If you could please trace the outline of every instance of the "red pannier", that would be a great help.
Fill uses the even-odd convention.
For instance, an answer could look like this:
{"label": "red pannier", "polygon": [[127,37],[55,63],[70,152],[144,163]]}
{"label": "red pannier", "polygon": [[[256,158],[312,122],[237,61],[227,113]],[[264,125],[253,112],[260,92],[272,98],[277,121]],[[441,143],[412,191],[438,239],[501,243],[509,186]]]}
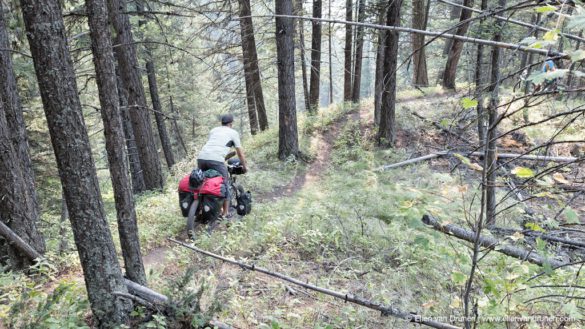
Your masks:
{"label": "red pannier", "polygon": [[226,198],[226,187],[224,183],[224,180],[222,176],[217,177],[209,178],[205,179],[202,185],[199,190],[200,194],[208,195],[212,195],[217,197]]}
{"label": "red pannier", "polygon": [[183,217],[187,217],[190,207],[193,202],[198,196],[198,190],[194,190],[190,188],[189,180],[190,178],[190,174],[188,174],[180,180],[178,188],[179,202],[181,210]]}

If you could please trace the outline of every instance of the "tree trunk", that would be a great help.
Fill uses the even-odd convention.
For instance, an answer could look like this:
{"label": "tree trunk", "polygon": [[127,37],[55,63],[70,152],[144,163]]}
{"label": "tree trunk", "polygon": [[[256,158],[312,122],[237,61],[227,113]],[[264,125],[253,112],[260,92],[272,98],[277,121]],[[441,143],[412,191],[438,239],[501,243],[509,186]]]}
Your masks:
{"label": "tree trunk", "polygon": [[[313,21],[312,24],[312,34],[311,63],[310,86],[309,100],[310,106],[310,111],[315,114],[318,110],[320,105],[320,77],[321,55],[321,39],[322,35],[321,30],[321,22]],[[318,18],[322,17],[322,0],[313,0],[313,17]]]}
{"label": "tree trunk", "polygon": [[174,106],[173,100],[172,96],[169,96],[169,104],[173,118],[172,122],[176,138],[179,142],[183,150],[185,155],[188,155],[188,151],[186,145],[182,136],[180,128],[177,121],[177,117],[179,116],[179,112],[177,110]]}
{"label": "tree trunk", "polygon": [[[396,76],[398,49],[399,34],[395,31],[386,31],[386,40],[384,58],[384,71],[383,75],[384,79],[382,97],[382,104],[380,114],[380,122],[377,139],[379,146],[388,147],[393,146],[395,139],[395,111],[396,89]],[[387,15],[386,25],[391,26],[400,26],[400,8],[403,0],[389,0]]]}
{"label": "tree trunk", "polygon": [[[293,19],[289,18],[276,17],[276,44],[277,48],[278,80],[279,118],[279,139],[278,156],[282,161],[290,156],[299,156],[299,151],[296,112],[295,90],[294,67],[294,62]],[[292,15],[292,0],[275,0],[275,13],[278,15]]]}
{"label": "tree trunk", "polygon": [[151,57],[151,51],[147,50],[146,70],[148,79],[149,89],[155,117],[158,132],[166,162],[169,169],[173,167],[175,163],[172,147],[166,126],[163,111],[158,92],[158,87],[156,77],[156,71],[153,59]]}
{"label": "tree trunk", "polygon": [[[352,86],[352,102],[358,103],[360,99],[361,84],[362,68],[363,56],[364,34],[364,27],[359,26],[357,29],[355,44],[355,51],[354,74],[353,73],[354,80]],[[366,0],[358,0],[358,22],[364,22],[365,16]]]}
{"label": "tree trunk", "polygon": [[[425,39],[424,35],[416,34],[411,34],[411,39],[413,51],[413,61],[414,65],[413,76],[413,85],[421,87],[426,87],[429,85],[427,71],[426,57],[424,45],[425,43]],[[427,7],[425,7],[425,0],[413,0],[412,7],[412,27],[415,29],[426,30],[428,17]]]}
{"label": "tree trunk", "polygon": [[[299,46],[300,55],[301,63],[302,83],[304,100],[305,109],[310,112],[309,90],[306,66],[305,42],[304,37],[304,20],[298,20]],[[304,16],[303,3],[304,0],[294,0],[296,5],[295,11],[297,16]],[[294,29],[294,22],[293,27]]]}
{"label": "tree trunk", "polygon": [[[8,149],[7,145],[2,148],[6,152],[16,152],[12,154],[7,154],[6,157],[14,157],[11,166],[19,169],[11,173],[6,173],[5,186],[0,187],[0,208],[7,225],[23,239],[41,253],[45,251],[44,239],[36,227],[38,218],[38,208],[33,168],[29,153],[28,139],[12,63],[9,39],[4,18],[4,8],[0,2],[0,102],[3,106],[0,116],[4,117],[8,142],[12,142],[12,149]],[[29,260],[23,257],[14,247],[7,246],[8,255],[14,268],[23,268],[31,264]],[[8,184],[17,183],[22,185],[17,187],[13,187]],[[11,200],[3,200],[4,198],[15,199]]]}
{"label": "tree trunk", "polygon": [[244,75],[247,105],[249,122],[251,134],[255,135],[259,128],[257,112],[255,104],[254,86],[254,81],[252,77],[251,66],[251,56],[249,52],[250,48],[248,34],[253,33],[253,29],[251,28],[252,22],[250,4],[249,0],[239,0],[240,17],[240,26],[242,49],[242,58],[244,70]]}
{"label": "tree trunk", "polygon": [[70,219],[92,309],[96,326],[102,328],[111,328],[126,321],[132,305],[126,301],[112,297],[114,291],[126,291],[111,235],[104,211],[99,188],[99,184],[92,156],[89,139],[84,121],[74,73],[73,64],[70,58],[60,4],[58,0],[20,0],[28,38],[46,118],[70,215]]}
{"label": "tree trunk", "polygon": [[136,55],[136,50],[132,34],[128,15],[124,13],[126,10],[125,3],[118,0],[107,0],[110,20],[116,33],[114,42],[115,46],[114,50],[123,84],[128,96],[128,110],[132,125],[144,178],[145,184],[147,190],[160,190],[163,186],[163,180],[161,164],[157,153],[155,141],[149,116],[145,94],[140,75],[138,61]]}
{"label": "tree trunk", "polygon": [[[351,101],[352,93],[352,41],[352,25],[346,25],[345,27],[346,31],[345,35],[344,58],[344,101]],[[352,21],[353,15],[353,5],[352,0],[346,0],[346,21]]]}
{"label": "tree trunk", "polygon": [[136,144],[133,129],[128,110],[127,95],[125,91],[122,87],[121,77],[119,75],[119,70],[116,68],[117,88],[119,99],[119,103],[120,115],[122,120],[125,138],[126,138],[126,144],[129,166],[130,164],[130,171],[132,182],[132,189],[134,194],[139,194],[147,190],[146,188],[137,147]]}
{"label": "tree trunk", "polygon": [[102,116],[110,174],[113,188],[117,215],[118,228],[125,268],[128,278],[142,285],[146,285],[146,276],[141,255],[134,203],[128,172],[127,155],[125,147],[125,137],[119,107],[115,66],[110,31],[108,24],[106,4],[104,0],[86,0],[86,6],[88,18],[94,63]]}
{"label": "tree trunk", "polygon": [[[386,39],[386,31],[378,30],[377,32],[378,38],[377,42],[378,42],[376,54],[375,81],[374,92],[375,104],[374,117],[375,125],[379,127],[380,121],[380,115],[382,104],[382,98],[384,79],[384,58]],[[378,4],[378,24],[383,25],[386,20],[386,15],[387,5],[384,0],[380,0]]]}
{"label": "tree trunk", "polygon": [[[499,100],[499,83],[500,73],[499,69],[501,53],[500,47],[492,47],[490,85],[489,89],[490,95],[490,99],[488,111],[488,124],[489,128],[487,132],[486,159],[486,168],[483,170],[487,170],[486,179],[486,209],[486,223],[488,227],[492,226],[496,224],[496,213],[497,201],[496,197],[497,163],[497,155],[496,136],[498,136],[497,127],[498,114],[497,112]],[[502,38],[502,32],[503,22],[498,20],[495,24],[496,26],[493,41],[500,42]],[[503,9],[506,5],[506,0],[499,0],[498,3]]]}
{"label": "tree trunk", "polygon": [[[474,79],[475,81],[475,96],[478,103],[476,107],[477,117],[477,124],[479,145],[483,145],[484,149],[487,144],[486,135],[487,137],[487,120],[484,105],[483,88],[483,56],[484,58],[483,50],[484,46],[481,44],[477,44],[476,63],[476,67]],[[487,0],[481,0],[481,10],[483,11],[487,9]],[[482,31],[484,26],[485,19],[480,19],[480,31]]]}
{"label": "tree trunk", "polygon": [[[443,76],[442,86],[447,89],[455,89],[456,77],[457,70],[458,64],[461,54],[463,48],[464,42],[459,40],[453,40],[450,48],[446,66],[444,71]],[[456,30],[455,35],[464,36],[467,32],[470,23],[469,22],[460,25]],[[468,9],[461,9],[460,22],[468,20],[471,16],[472,12]],[[467,7],[473,7],[473,0],[464,0],[463,5]]]}
{"label": "tree trunk", "polygon": [[[333,93],[333,77],[332,54],[332,23],[328,23],[328,46],[329,68],[329,104],[333,104],[334,100]],[[333,0],[329,0],[328,7],[328,18],[331,19],[331,5]]]}
{"label": "tree trunk", "polygon": [[[526,70],[526,77],[530,76],[532,70],[532,66],[534,54],[529,52],[526,60],[526,64],[528,67]],[[523,118],[524,121],[527,125],[530,121],[529,116],[529,109],[528,104],[529,100],[528,98],[524,101]],[[524,88],[524,93],[527,94],[529,93],[531,82],[529,81],[525,81]],[[541,13],[537,13],[535,17],[534,25],[539,25],[541,18]],[[534,30],[534,36],[537,40],[539,34],[538,30]]]}
{"label": "tree trunk", "polygon": [[[450,20],[454,20],[459,18],[461,14],[461,7],[455,6],[451,6],[449,17]],[[453,40],[451,39],[447,39],[444,44],[443,51],[443,56],[447,56],[452,45]],[[461,5],[462,4],[462,0],[454,0],[453,2]]]}

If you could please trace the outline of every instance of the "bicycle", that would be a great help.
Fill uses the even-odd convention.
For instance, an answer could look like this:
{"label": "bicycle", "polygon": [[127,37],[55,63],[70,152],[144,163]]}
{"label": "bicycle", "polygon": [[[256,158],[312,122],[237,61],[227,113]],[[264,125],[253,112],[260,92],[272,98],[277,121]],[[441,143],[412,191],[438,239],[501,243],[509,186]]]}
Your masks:
{"label": "bicycle", "polygon": [[[200,226],[207,224],[207,233],[209,234],[220,224],[219,215],[220,210],[223,206],[224,198],[205,194],[200,194],[198,189],[192,191],[193,195],[193,201],[190,206],[187,216],[187,228],[189,237],[194,239],[195,233]],[[237,176],[245,173],[244,168],[238,159],[230,159],[227,166],[228,170],[228,179],[227,183],[224,182],[229,190],[230,199],[229,200],[228,214],[227,218],[232,218],[236,215],[237,211],[236,207],[240,206],[237,201],[240,196],[246,193],[241,185],[237,184]],[[248,208],[247,213],[250,213]]]}

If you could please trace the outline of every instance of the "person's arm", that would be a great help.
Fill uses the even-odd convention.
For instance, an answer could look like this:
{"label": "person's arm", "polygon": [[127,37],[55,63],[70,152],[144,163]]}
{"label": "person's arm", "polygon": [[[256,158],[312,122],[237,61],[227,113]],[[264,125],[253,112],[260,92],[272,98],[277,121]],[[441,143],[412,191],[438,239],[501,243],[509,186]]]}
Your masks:
{"label": "person's arm", "polygon": [[247,165],[244,152],[242,147],[236,147],[236,152],[240,161],[241,165],[243,166],[244,172],[244,173],[247,172]]}

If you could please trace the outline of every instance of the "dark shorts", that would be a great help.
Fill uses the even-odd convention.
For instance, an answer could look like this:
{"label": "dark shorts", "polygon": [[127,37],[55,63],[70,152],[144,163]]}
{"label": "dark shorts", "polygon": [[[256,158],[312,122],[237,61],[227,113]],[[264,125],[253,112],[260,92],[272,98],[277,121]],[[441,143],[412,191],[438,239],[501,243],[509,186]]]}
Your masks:
{"label": "dark shorts", "polygon": [[[227,183],[229,179],[227,167],[225,163],[217,161],[209,160],[198,159],[197,162],[199,170],[200,168],[203,172],[209,169],[213,169],[217,171],[224,177],[224,181],[227,185]],[[228,200],[230,196],[229,194],[230,192],[228,187],[227,191],[228,195],[227,194]]]}

